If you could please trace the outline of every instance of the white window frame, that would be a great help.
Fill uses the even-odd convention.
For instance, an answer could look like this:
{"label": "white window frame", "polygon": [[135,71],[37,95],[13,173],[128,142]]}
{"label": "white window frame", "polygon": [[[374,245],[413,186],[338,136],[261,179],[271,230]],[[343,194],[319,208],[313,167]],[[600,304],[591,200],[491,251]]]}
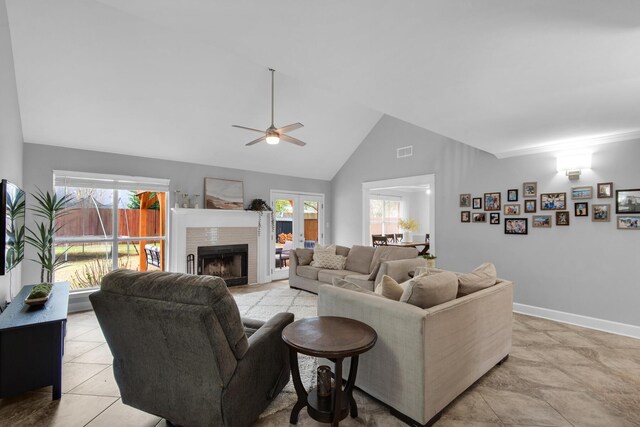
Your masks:
{"label": "white window frame", "polygon": [[[165,264],[169,266],[170,242],[168,238],[170,234],[169,223],[169,202],[170,180],[164,179],[118,175],[100,174],[84,172],[65,171],[53,170],[53,187],[64,187],[102,189],[113,190],[112,236],[100,238],[94,237],[70,237],[54,238],[54,245],[61,244],[96,243],[104,242],[112,244],[112,254],[114,253],[113,249],[118,247],[119,243],[146,241],[165,241]],[[131,191],[131,189],[167,193],[165,213],[165,232],[164,236],[119,237],[117,232],[119,228],[117,211],[119,199],[118,195],[120,190]],[[88,294],[98,289],[98,287],[83,289],[71,290],[70,294]],[[118,269],[118,263],[117,250],[112,256],[112,269]],[[70,297],[70,302],[74,299]]]}
{"label": "white window frame", "polygon": [[[402,196],[388,195],[376,193],[371,193],[369,196],[369,207],[371,200],[389,201],[392,202],[398,202],[398,206],[399,220],[402,216],[404,206],[404,202]],[[386,236],[385,225],[385,218],[387,218],[386,213],[385,205],[383,202],[382,230],[382,234]],[[369,227],[371,223],[371,215],[369,212]],[[370,228],[369,230],[369,235],[371,235]]]}

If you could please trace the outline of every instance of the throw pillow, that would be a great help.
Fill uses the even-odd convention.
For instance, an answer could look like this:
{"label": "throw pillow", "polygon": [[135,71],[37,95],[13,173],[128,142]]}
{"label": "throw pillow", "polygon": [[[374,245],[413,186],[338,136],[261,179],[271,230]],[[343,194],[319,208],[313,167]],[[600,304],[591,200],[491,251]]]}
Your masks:
{"label": "throw pillow", "polygon": [[490,263],[484,263],[469,273],[462,274],[458,276],[459,287],[458,292],[458,296],[465,296],[489,287],[495,285],[497,278],[497,273],[494,264]]}
{"label": "throw pillow", "polygon": [[413,279],[409,282],[400,299],[401,302],[405,302],[424,309],[432,307],[455,299],[458,289],[458,278],[454,273],[445,271],[437,274],[429,275],[423,275]]}
{"label": "throw pillow", "polygon": [[310,265],[317,268],[325,269],[338,270],[344,270],[346,262],[346,257],[329,253],[323,251],[319,253],[314,253],[314,259]]}
{"label": "throw pillow", "polygon": [[423,275],[431,275],[440,273],[446,271],[441,269],[436,268],[422,267],[417,267],[414,273],[414,278],[416,278]]}
{"label": "throw pillow", "polygon": [[295,253],[298,259],[298,265],[302,266],[305,265],[309,265],[313,259],[314,250],[310,249],[297,249],[296,248]]}
{"label": "throw pillow", "polygon": [[333,286],[349,290],[379,297],[383,296],[376,293],[363,288],[353,283],[343,279],[337,278],[333,278]]}
{"label": "throw pillow", "polygon": [[391,299],[395,301],[399,301],[405,289],[395,280],[388,275],[384,275],[380,284],[376,287],[375,292],[380,295],[386,298]]}
{"label": "throw pillow", "polygon": [[353,245],[347,256],[347,262],[345,268],[347,270],[363,274],[370,274],[370,267],[376,248],[368,246]]}
{"label": "throw pillow", "polygon": [[335,245],[316,245],[314,249],[313,258],[313,260],[310,265],[316,267],[318,266],[315,264],[319,259],[325,255],[335,255],[336,253],[336,249]]}

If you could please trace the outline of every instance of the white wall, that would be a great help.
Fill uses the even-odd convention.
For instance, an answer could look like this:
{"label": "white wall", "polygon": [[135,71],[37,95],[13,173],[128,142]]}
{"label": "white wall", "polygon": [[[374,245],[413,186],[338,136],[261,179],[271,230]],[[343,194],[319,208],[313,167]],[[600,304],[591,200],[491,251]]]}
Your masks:
{"label": "white wall", "polygon": [[[538,192],[569,192],[572,185],[594,185],[598,182],[614,181],[614,188],[640,188],[640,141],[602,145],[593,156],[592,170],[584,172],[579,184],[573,184],[555,170],[555,158],[551,153],[499,160],[487,153],[391,117],[384,116],[346,163],[332,181],[334,227],[333,242],[346,245],[359,243],[362,218],[361,195],[363,182],[435,173],[435,212],[438,265],[451,270],[468,271],[486,260],[495,263],[499,276],[515,282],[514,302],[633,325],[640,326],[640,276],[637,269],[640,264],[640,231],[617,231],[614,221],[607,223],[593,223],[590,218],[576,218],[571,213],[571,226],[546,229],[530,229],[528,236],[510,236],[503,233],[504,216],[500,225],[460,223],[459,193],[469,193],[480,198],[484,192],[501,191],[505,201],[507,188],[521,188],[524,181],[538,181]],[[396,159],[396,147],[414,144],[414,157]],[[384,168],[370,166],[385,164]],[[594,198],[590,203],[603,201]],[[606,203],[613,203],[613,199],[606,199]],[[523,215],[531,220],[531,214]]]}
{"label": "white wall", "polygon": [[[22,186],[23,160],[23,140],[19,106],[18,101],[13,58],[6,6],[5,0],[0,0],[0,177]],[[9,297],[9,288],[11,282],[15,293],[21,280],[22,263],[4,276],[0,276],[0,305],[4,307],[4,303]]]}
{"label": "white wall", "polygon": [[[44,191],[52,189],[53,183],[52,170],[63,170],[137,176],[157,178],[167,178],[171,180],[170,207],[174,205],[174,190],[180,190],[189,194],[200,194],[200,206],[204,206],[204,177],[210,177],[244,181],[244,201],[246,206],[254,199],[258,198],[269,201],[270,197],[270,190],[275,189],[293,192],[298,191],[325,194],[325,223],[330,225],[331,217],[330,203],[331,197],[331,186],[329,181],[298,178],[287,176],[254,172],[241,169],[243,165],[238,165],[238,169],[225,168],[173,161],[162,160],[100,152],[24,143],[24,174],[25,190],[30,194],[38,187]],[[37,265],[27,261],[24,268],[24,281],[29,284],[39,279],[39,270]],[[28,225],[33,225],[33,219],[28,211],[26,220]],[[328,243],[331,226],[324,228]],[[27,257],[31,257],[29,248],[27,248]],[[176,147],[177,151],[186,147]]]}

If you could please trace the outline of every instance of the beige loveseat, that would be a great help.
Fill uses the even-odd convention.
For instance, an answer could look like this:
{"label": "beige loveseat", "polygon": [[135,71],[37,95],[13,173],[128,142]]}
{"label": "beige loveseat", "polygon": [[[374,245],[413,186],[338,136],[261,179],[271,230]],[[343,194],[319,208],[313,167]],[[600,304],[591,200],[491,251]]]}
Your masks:
{"label": "beige loveseat", "polygon": [[[299,249],[291,251],[289,263],[289,285],[293,288],[306,290],[318,294],[318,288],[322,283],[331,284],[334,278],[344,279],[356,284],[367,290],[373,290],[375,285],[380,282],[384,274],[392,277],[399,282],[403,282],[411,278],[407,275],[417,268],[426,266],[426,260],[418,256],[418,252],[415,248],[382,246],[376,248],[367,246],[355,245],[351,248],[336,245],[336,255],[347,256],[345,269],[339,270],[334,270],[318,268],[308,264],[314,251],[307,249]],[[301,262],[304,256],[307,262]],[[377,268],[377,273],[372,274]]]}
{"label": "beige loveseat", "polygon": [[[359,320],[373,327],[378,335],[377,343],[371,350],[360,356],[356,382],[356,386],[392,408],[392,413],[412,425],[428,425],[439,418],[440,412],[453,400],[493,367],[507,357],[511,349],[513,284],[499,278],[496,284],[488,288],[427,309],[421,309],[415,306],[381,297],[327,285],[319,286],[318,316],[340,316]],[[348,365],[343,373],[348,376]]]}

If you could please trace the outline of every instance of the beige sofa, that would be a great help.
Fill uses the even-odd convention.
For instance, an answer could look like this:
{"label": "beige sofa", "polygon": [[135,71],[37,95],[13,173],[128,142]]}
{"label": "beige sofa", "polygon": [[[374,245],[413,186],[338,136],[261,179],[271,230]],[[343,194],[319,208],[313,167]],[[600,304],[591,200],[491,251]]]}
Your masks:
{"label": "beige sofa", "polygon": [[[308,264],[301,265],[302,253],[304,252],[308,259],[311,252],[307,249],[291,251],[289,262],[289,283],[290,287],[318,293],[318,287],[322,284],[332,284],[334,278],[344,279],[356,284],[365,289],[372,290],[385,274],[390,276],[399,282],[403,282],[411,278],[407,275],[417,268],[426,266],[426,260],[418,256],[418,251],[414,248],[393,247],[389,246],[372,247],[355,245],[351,248],[340,246],[336,246],[336,254],[346,256],[347,262],[344,270],[332,270],[318,268]],[[371,272],[378,268],[375,278],[371,278]]]}
{"label": "beige sofa", "polygon": [[[496,285],[471,294],[428,309],[421,309],[415,306],[372,295],[327,285],[319,286],[318,316],[340,316],[359,320],[373,327],[378,335],[377,343],[371,350],[360,356],[356,382],[356,386],[392,408],[392,413],[412,425],[429,425],[438,419],[442,410],[459,395],[493,367],[507,357],[511,349],[513,286],[511,282],[499,279]],[[347,366],[344,372],[345,379],[349,372]]]}

